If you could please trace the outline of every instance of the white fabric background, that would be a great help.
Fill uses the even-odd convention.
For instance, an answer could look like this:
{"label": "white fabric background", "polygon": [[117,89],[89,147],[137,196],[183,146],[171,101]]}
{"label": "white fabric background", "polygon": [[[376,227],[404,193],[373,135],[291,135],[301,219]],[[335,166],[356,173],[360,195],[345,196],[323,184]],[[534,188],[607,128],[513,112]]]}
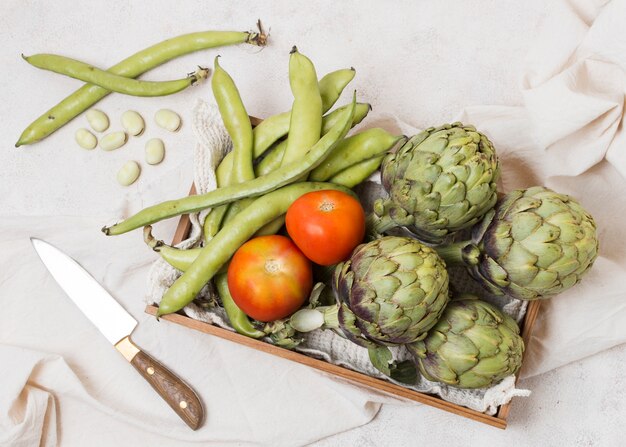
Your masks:
{"label": "white fabric background", "polygon": [[[145,276],[153,254],[146,250],[138,233],[107,239],[97,229],[118,216],[148,204],[156,194],[163,199],[183,195],[188,191],[193,136],[189,125],[173,136],[152,126],[151,113],[166,105],[189,119],[195,98],[211,95],[207,84],[165,99],[140,99],[111,95],[97,105],[108,113],[116,130],[122,111],[137,108],[147,119],[147,133],[113,153],[80,151],[73,141],[73,131],[86,124],[83,116],[39,145],[17,149],[12,147],[24,125],[75,88],[77,82],[32,69],[19,58],[19,53],[58,52],[104,66],[165,37],[202,29],[247,29],[260,17],[272,28],[272,46],[262,51],[246,47],[221,49],[224,67],[235,76],[250,113],[262,117],[288,108],[287,52],[294,43],[315,61],[320,74],[343,66],[356,66],[359,96],[375,105],[374,122],[394,129],[389,113],[416,127],[426,127],[460,117],[484,130],[496,143],[504,166],[504,189],[539,183],[576,195],[598,220],[603,254],[583,285],[544,306],[524,374],[535,375],[624,342],[624,255],[621,218],[626,210],[624,171],[623,103],[626,60],[622,28],[626,2],[615,0],[603,12],[595,2],[499,2],[483,0],[469,4],[459,1],[378,3],[368,2],[275,2],[265,5],[254,2],[152,3],[100,2],[5,2],[0,22],[2,73],[0,155],[3,171],[0,178],[0,303],[0,444],[22,429],[22,445],[101,445],[182,445],[183,441],[224,444],[299,445],[367,422],[376,414],[381,397],[282,360],[149,318],[142,313]],[[625,354],[623,347],[522,382],[535,393],[513,404],[510,428],[504,434],[425,406],[388,404],[371,425],[324,440],[320,445],[408,445],[423,437],[449,444],[480,440],[484,445],[558,445],[617,445],[623,434]],[[30,235],[48,239],[81,261],[139,320],[135,341],[197,387],[206,406],[209,420],[200,432],[190,433],[73,306],[43,268],[27,242]],[[164,136],[168,151],[163,165],[145,168],[140,181],[127,190],[116,185],[113,174],[126,159],[142,159],[143,142],[154,136]],[[197,64],[211,64],[215,51],[187,56],[150,72],[150,79],[178,78]],[[173,233],[173,222],[157,226],[156,234],[165,238]]]}

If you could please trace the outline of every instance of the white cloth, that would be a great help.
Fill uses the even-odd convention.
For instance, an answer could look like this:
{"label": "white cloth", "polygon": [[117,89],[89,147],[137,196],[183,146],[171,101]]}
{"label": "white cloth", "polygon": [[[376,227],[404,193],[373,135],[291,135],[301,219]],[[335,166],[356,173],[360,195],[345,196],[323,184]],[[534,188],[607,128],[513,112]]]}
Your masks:
{"label": "white cloth", "polygon": [[[119,15],[110,2],[30,7],[15,1],[0,18],[4,44],[0,50],[7,65],[4,94],[11,96],[0,102],[3,171],[0,186],[3,213],[13,209],[18,216],[0,218],[0,445],[183,445],[191,442],[218,445],[300,445],[367,422],[376,414],[381,396],[322,375],[307,368],[171,324],[158,323],[143,314],[145,279],[153,257],[136,233],[114,238],[100,236],[97,229],[117,216],[93,211],[113,203],[120,190],[112,184],[111,174],[128,153],[77,152],[72,142],[73,131],[85,124],[81,118],[38,145],[18,151],[10,147],[17,131],[47,104],[53,104],[75,86],[75,82],[24,68],[18,55],[30,38],[32,52],[76,47],[76,57],[109,63],[163,37],[207,27],[206,17],[216,17],[222,27],[244,27],[265,12],[253,1],[242,25],[239,6],[205,4],[173,10],[123,4],[127,14]],[[602,8],[604,2],[552,1],[550,14],[543,18],[544,1],[497,8],[490,2],[481,2],[485,14],[477,17],[474,3],[465,12],[455,1],[415,7],[413,2],[351,9],[338,3],[317,15],[317,4],[289,7],[270,18],[274,43],[255,59],[236,48],[222,51],[240,64],[241,94],[252,103],[251,112],[262,116],[282,110],[287,102],[284,56],[293,42],[307,41],[322,74],[349,61],[360,71],[355,81],[378,112],[394,113],[415,126],[433,125],[465,108],[461,117],[491,136],[502,158],[504,190],[541,183],[577,197],[598,221],[602,257],[580,285],[543,305],[523,373],[532,376],[626,341],[626,309],[622,284],[626,254],[621,238],[626,205],[624,149],[623,100],[625,50],[622,29],[625,0],[615,0]],[[28,236],[44,237],[78,259],[139,320],[135,341],[197,388],[207,408],[207,424],[198,432],[192,434],[70,302],[48,274],[29,245]],[[131,188],[139,193],[122,206],[120,216],[157,200],[187,193],[191,171],[165,172],[156,167]],[[162,100],[125,98],[113,94],[98,105],[114,118],[127,108],[155,111]],[[521,56],[508,48],[526,51],[529,35],[538,41],[526,64],[521,97],[509,81]],[[177,140],[184,137],[185,125],[178,136],[165,135],[168,151],[164,167],[190,159],[190,152]],[[187,119],[197,91],[193,89],[166,100]],[[425,418],[408,428],[391,424],[392,430],[408,430],[420,437],[437,418]],[[445,426],[451,443],[465,438],[461,423]],[[176,78],[181,65],[174,62],[161,68],[168,78]],[[108,36],[112,46],[94,48],[93,35]],[[595,385],[592,379],[580,383],[580,391],[594,397]],[[173,223],[165,223],[154,230],[162,237],[173,234]],[[483,41],[485,51],[468,52],[457,36],[472,46]],[[373,114],[368,124],[384,123],[392,131],[393,123]],[[380,17],[394,15],[396,27],[385,27]],[[85,15],[100,18],[82,30]],[[154,30],[135,26],[141,19],[153,24]],[[248,63],[261,72],[252,83]],[[37,25],[30,36],[22,32],[28,23]],[[571,430],[577,430],[570,418],[561,420]],[[508,106],[465,106],[497,102]],[[142,181],[153,176],[159,184]],[[348,16],[354,25],[344,28]]]}

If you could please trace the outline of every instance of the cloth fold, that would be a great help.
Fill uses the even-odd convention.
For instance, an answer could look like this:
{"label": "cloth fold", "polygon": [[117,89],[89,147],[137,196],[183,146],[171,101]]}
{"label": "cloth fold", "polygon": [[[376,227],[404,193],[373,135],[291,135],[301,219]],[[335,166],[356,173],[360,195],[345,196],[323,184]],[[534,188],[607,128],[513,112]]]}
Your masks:
{"label": "cloth fold", "polygon": [[[98,229],[113,216],[98,217],[3,217],[0,221],[0,277],[2,310],[0,319],[0,446],[78,445],[143,443],[153,445],[300,445],[364,424],[375,416],[381,403],[399,402],[318,373],[303,366],[145,316],[143,298],[148,268],[154,258],[137,233],[105,239]],[[626,275],[626,250],[621,237],[626,206],[626,137],[624,131],[624,100],[626,77],[626,42],[621,34],[626,10],[626,0],[590,1],[555,1],[529,56],[521,84],[523,104],[467,107],[457,118],[475,125],[494,141],[503,165],[502,190],[541,184],[576,197],[598,222],[601,257],[580,285],[542,304],[522,374],[528,378],[626,341],[626,294],[620,281]],[[53,243],[81,262],[140,322],[133,336],[138,344],[190,383],[199,393],[207,409],[207,422],[201,430],[192,434],[150,388],[71,303],[47,273],[29,244],[28,236],[39,236]],[[120,207],[120,218],[141,207],[188,191],[190,172],[170,171],[156,185],[143,185],[138,195],[130,196]],[[368,118],[367,124],[388,127],[390,116],[379,113]],[[156,234],[172,235],[175,221],[154,226]],[[427,433],[429,420],[409,428],[416,433]],[[381,90],[388,79],[377,79]],[[463,109],[463,97],[455,103]]]}

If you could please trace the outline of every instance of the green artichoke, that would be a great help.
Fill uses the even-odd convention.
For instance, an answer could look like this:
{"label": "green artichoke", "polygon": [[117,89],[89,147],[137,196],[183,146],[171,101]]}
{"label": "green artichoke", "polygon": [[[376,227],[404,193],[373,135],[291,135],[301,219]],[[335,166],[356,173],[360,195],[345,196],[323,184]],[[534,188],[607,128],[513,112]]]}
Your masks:
{"label": "green artichoke", "polygon": [[440,320],[429,332],[425,339],[407,346],[416,359],[417,365],[423,376],[432,381],[442,382],[460,388],[479,388],[488,387],[517,372],[521,366],[524,343],[519,334],[519,328],[515,321],[490,304],[479,300],[475,297],[466,295],[463,299],[453,300],[447,305]]}
{"label": "green artichoke", "polygon": [[472,230],[471,241],[459,242],[446,247],[438,247],[437,250],[448,263],[464,263],[472,276],[492,293],[500,295],[505,294],[519,299],[528,300],[551,297],[575,285],[590,268],[598,255],[598,242],[595,222],[576,200],[566,195],[560,194],[544,187],[539,186],[512,191],[477,225]]}
{"label": "green artichoke", "polygon": [[444,263],[434,250],[413,239],[402,237],[384,237],[357,247],[349,260],[337,265],[333,279],[333,286],[338,302],[338,320],[340,328],[349,339],[362,346],[372,347],[372,343],[382,345],[399,345],[416,341],[424,337],[426,333],[437,321],[448,301],[448,276]]}
{"label": "green artichoke", "polygon": [[430,128],[414,136],[397,151],[386,156],[381,167],[383,185],[390,197],[375,202],[374,232],[380,234],[399,226],[405,227],[423,241],[431,243],[441,243],[447,235],[471,226],[480,220],[497,202],[496,182],[499,176],[498,160],[492,143],[472,126],[454,123],[434,128]]}

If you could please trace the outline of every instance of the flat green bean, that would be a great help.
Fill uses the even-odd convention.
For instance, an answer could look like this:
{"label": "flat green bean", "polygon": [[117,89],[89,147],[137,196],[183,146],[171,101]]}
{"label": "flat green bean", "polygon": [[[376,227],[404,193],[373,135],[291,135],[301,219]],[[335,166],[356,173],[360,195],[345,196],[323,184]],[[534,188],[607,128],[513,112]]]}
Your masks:
{"label": "flat green bean", "polygon": [[77,60],[53,54],[37,54],[32,56],[22,56],[28,63],[38,68],[65,75],[106,89],[110,91],[133,96],[148,97],[164,96],[176,93],[192,85],[208,76],[209,69],[201,68],[184,78],[171,81],[150,81],[138,80],[114,74]]}
{"label": "flat green bean", "polygon": [[326,183],[300,182],[278,189],[255,200],[253,204],[245,209],[235,216],[228,226],[219,231],[214,238],[207,242],[196,259],[165,293],[159,306],[157,317],[178,311],[191,302],[207,282],[211,280],[228,261],[237,249],[265,225],[285,213],[290,205],[299,197],[308,192],[329,189],[337,189],[353,195],[350,190],[337,185]]}
{"label": "flat green bean", "polygon": [[286,185],[301,177],[320,164],[346,134],[350,128],[354,115],[356,100],[356,92],[351,107],[343,111],[342,117],[332,129],[314,145],[312,149],[301,159],[288,164],[269,174],[240,184],[228,186],[203,194],[190,196],[181,199],[168,201],[147,208],[119,223],[109,227],[105,227],[101,230],[107,235],[118,235],[145,226],[170,217],[198,211],[236,201],[246,197],[255,197],[274,190]]}
{"label": "flat green bean", "polygon": [[[253,157],[257,158],[264,154],[273,144],[288,133],[290,124],[291,115],[290,111],[267,117],[258,125],[253,130],[254,138]],[[340,69],[327,74],[319,80],[319,88],[322,101],[322,108],[324,113],[328,111],[336,102],[344,89],[347,85],[355,76],[355,71],[352,67],[351,69]],[[217,168],[216,173],[218,184],[221,182],[225,184],[233,164],[231,152],[224,157],[224,158]]]}
{"label": "flat green bean", "polygon": [[[261,46],[265,45],[267,36],[262,33],[219,31],[206,31],[183,35],[163,41],[138,52],[115,65],[107,71],[113,74],[130,78],[134,78],[149,70],[177,57],[200,50],[241,43],[247,43]],[[24,130],[15,146],[20,146],[34,143],[48,136],[110,93],[107,89],[91,84],[86,84],[39,117]]]}
{"label": "flat green bean", "polygon": [[322,101],[314,65],[307,57],[298,52],[297,48],[293,46],[289,62],[289,80],[294,99],[291,114],[289,133],[290,134],[281,165],[286,165],[303,157],[320,138],[323,112],[322,107]]}
{"label": "flat green bean", "polygon": [[395,136],[380,128],[372,128],[356,134],[339,142],[331,154],[316,168],[309,175],[309,179],[313,181],[325,181],[348,167],[360,162],[380,155],[385,153],[395,145],[404,136]]}

